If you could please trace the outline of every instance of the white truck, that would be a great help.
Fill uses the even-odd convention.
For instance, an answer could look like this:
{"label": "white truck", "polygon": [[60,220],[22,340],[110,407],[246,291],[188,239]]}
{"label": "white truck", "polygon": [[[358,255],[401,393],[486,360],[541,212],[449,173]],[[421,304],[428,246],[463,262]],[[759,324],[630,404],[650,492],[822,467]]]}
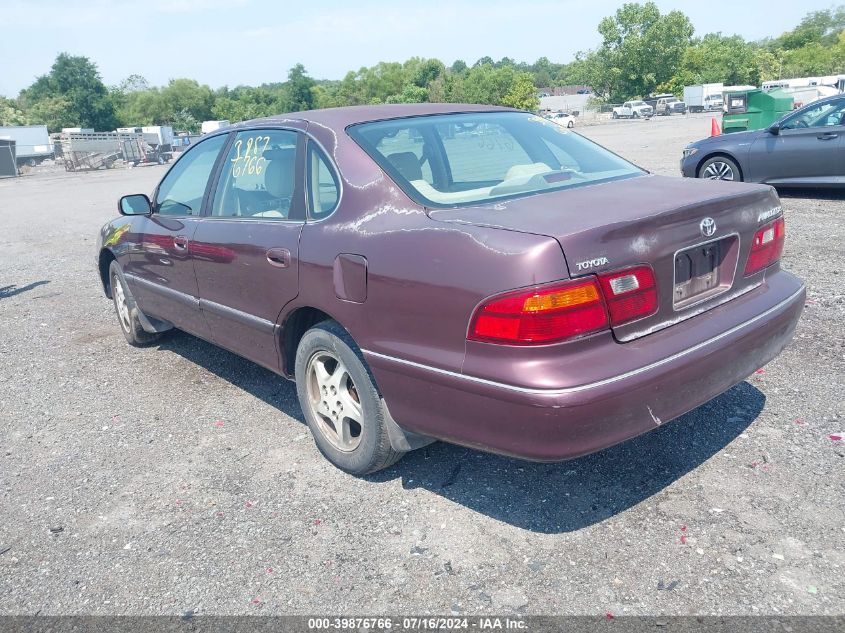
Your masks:
{"label": "white truck", "polygon": [[221,128],[226,127],[230,125],[230,120],[217,120],[215,121],[203,121],[201,125],[201,134],[207,134],[213,132]]}
{"label": "white truck", "polygon": [[46,159],[54,157],[54,148],[49,136],[47,127],[43,125],[34,125],[30,126],[12,126],[0,127],[0,139],[16,140],[17,166],[29,165],[34,166]]}
{"label": "white truck", "polygon": [[684,87],[684,100],[690,112],[721,111],[724,105],[723,96],[724,87],[722,83],[711,83]]}
{"label": "white truck", "polygon": [[653,114],[653,108],[644,101],[640,100],[626,101],[620,106],[614,107],[612,111],[612,119],[627,118],[650,118]]}

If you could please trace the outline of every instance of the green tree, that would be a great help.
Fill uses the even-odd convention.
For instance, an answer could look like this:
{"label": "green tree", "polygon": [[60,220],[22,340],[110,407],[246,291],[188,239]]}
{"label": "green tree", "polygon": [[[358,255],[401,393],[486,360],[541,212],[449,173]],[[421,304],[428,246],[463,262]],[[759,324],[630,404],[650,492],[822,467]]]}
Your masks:
{"label": "green tree", "polygon": [[465,61],[459,59],[459,60],[454,61],[450,68],[450,72],[456,74],[461,74],[465,73],[468,69],[468,67]]}
{"label": "green tree", "polygon": [[313,79],[308,76],[303,64],[296,64],[290,71],[288,77],[288,85],[289,111],[295,111],[308,110],[313,109],[315,103],[313,90],[315,83]]}
{"label": "green tree", "polygon": [[759,85],[765,75],[771,72],[772,58],[771,54],[754,44],[748,42],[738,35],[725,36],[720,33],[710,33],[694,41],[682,54],[680,66],[672,78],[657,87],[658,92],[665,91],[680,95],[684,86],[702,83],[723,83],[729,85]]}
{"label": "green tree", "polygon": [[200,85],[196,80],[183,78],[170,80],[167,86],[161,89],[160,96],[164,110],[165,122],[171,122],[185,110],[195,119],[201,121],[210,119],[214,98],[212,90],[206,85]]}
{"label": "green tree", "polygon": [[539,105],[539,101],[536,91],[533,78],[531,74],[526,72],[519,72],[513,80],[509,89],[502,99],[502,105],[525,110],[536,110]]}
{"label": "green tree", "polygon": [[663,16],[654,2],[648,2],[644,4],[626,3],[612,16],[602,19],[597,28],[603,40],[601,46],[595,51],[576,60],[580,62],[578,70],[584,83],[592,86],[599,95],[617,101],[652,93],[656,87],[672,78],[678,70],[684,52],[689,45],[693,32],[693,28],[687,16],[679,11],[671,11]]}
{"label": "green tree", "polygon": [[0,97],[0,126],[11,126],[24,125],[28,122],[24,114],[17,106],[16,102],[10,99],[4,97]]}
{"label": "green tree", "polygon": [[183,109],[173,115],[168,122],[175,130],[180,132],[183,131],[193,133],[199,132],[201,127],[201,122],[196,119],[190,111],[186,109]]}
{"label": "green tree", "polygon": [[426,102],[428,98],[428,92],[427,88],[413,84],[409,84],[404,87],[401,93],[394,95],[389,95],[385,100],[386,103],[419,103]]}
{"label": "green tree", "polygon": [[423,88],[427,88],[430,83],[442,76],[445,72],[445,66],[440,60],[434,59],[426,59],[417,67],[411,80],[414,85]]}
{"label": "green tree", "polygon": [[[57,57],[49,73],[40,77],[28,88],[21,92],[19,100],[35,122],[47,123],[48,127],[56,125],[90,127],[99,130],[112,130],[118,122],[110,95],[102,82],[96,66],[88,58],[61,53]],[[55,126],[49,129],[56,131]]]}
{"label": "green tree", "polygon": [[46,125],[51,132],[57,132],[66,127],[79,127],[79,121],[78,114],[70,100],[60,96],[48,96],[38,100],[29,108],[26,114],[26,123]]}
{"label": "green tree", "polygon": [[836,44],[838,40],[838,35],[845,27],[845,6],[839,6],[838,8],[812,12],[808,13],[794,29],[783,34],[771,42],[773,48],[780,48],[786,50],[792,50],[801,48],[809,44]]}

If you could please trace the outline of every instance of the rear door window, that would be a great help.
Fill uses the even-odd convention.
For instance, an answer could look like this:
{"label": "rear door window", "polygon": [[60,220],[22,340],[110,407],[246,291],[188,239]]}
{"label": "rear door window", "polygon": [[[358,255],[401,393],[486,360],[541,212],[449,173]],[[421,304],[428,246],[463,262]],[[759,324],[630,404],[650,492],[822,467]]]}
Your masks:
{"label": "rear door window", "polygon": [[308,143],[308,196],[310,216],[315,219],[322,219],[331,214],[337,206],[339,197],[339,184],[333,170],[329,165],[329,161],[313,141]]}
{"label": "rear door window", "polygon": [[285,130],[249,130],[238,133],[225,159],[212,206],[211,217],[222,218],[273,220],[289,220],[294,198],[297,132]]}

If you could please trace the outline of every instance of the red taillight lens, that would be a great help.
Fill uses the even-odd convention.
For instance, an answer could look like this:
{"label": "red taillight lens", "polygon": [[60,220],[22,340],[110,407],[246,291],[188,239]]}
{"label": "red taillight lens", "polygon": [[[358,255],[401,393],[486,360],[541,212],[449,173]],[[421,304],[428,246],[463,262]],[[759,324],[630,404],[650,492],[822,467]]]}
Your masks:
{"label": "red taillight lens", "polygon": [[608,317],[598,284],[594,278],[579,280],[507,293],[490,299],[478,307],[471,321],[468,336],[470,340],[520,345],[547,344],[602,330],[608,326]]}
{"label": "red taillight lens", "polygon": [[658,305],[657,290],[653,270],[648,266],[639,266],[632,268],[599,275],[599,279],[609,312],[612,325],[618,325],[653,314],[657,311]]}
{"label": "red taillight lens", "polygon": [[785,222],[783,216],[759,229],[755,234],[745,269],[744,275],[749,276],[777,262],[781,258],[785,237]]}

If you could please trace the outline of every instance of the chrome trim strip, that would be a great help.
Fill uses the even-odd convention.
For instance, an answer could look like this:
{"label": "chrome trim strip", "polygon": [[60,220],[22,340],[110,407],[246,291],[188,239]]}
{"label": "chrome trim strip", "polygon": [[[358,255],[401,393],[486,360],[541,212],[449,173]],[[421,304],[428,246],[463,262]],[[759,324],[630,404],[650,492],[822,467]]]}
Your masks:
{"label": "chrome trim strip", "polygon": [[695,352],[735,333],[780,310],[806,290],[803,284],[800,289],[779,303],[760,314],[714,337],[682,351],[648,365],[605,379],[591,383],[568,388],[556,389],[548,389],[528,388],[458,373],[422,364],[363,349],[363,353],[372,357],[395,362],[428,371],[489,386],[527,394],[548,395],[562,395],[584,391],[596,388],[622,380],[651,370]]}
{"label": "chrome trim strip", "polygon": [[200,301],[194,296],[156,283],[149,280],[130,273],[124,273],[124,278],[128,281],[135,283],[139,286],[168,298],[177,302],[195,309],[199,309]]}
{"label": "chrome trim strip", "polygon": [[200,299],[199,302],[200,309],[237,322],[267,333],[274,333],[276,324],[270,321],[228,306],[205,299]]}

